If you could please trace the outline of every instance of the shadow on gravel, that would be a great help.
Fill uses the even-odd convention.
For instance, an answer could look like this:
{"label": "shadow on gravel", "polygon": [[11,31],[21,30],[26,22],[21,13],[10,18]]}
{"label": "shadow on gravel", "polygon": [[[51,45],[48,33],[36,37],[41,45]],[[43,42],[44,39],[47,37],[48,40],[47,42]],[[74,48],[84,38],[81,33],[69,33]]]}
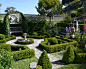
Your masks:
{"label": "shadow on gravel", "polygon": [[50,62],[53,64],[62,65],[67,65],[65,63],[60,60],[54,62]]}
{"label": "shadow on gravel", "polygon": [[41,51],[43,51],[43,49],[41,49],[38,45],[36,48]]}

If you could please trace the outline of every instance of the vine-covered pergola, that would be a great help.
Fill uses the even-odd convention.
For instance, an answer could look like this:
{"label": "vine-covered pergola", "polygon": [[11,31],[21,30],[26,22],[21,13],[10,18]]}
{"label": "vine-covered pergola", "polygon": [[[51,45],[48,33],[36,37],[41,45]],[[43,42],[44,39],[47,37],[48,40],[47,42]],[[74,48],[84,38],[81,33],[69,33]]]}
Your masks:
{"label": "vine-covered pergola", "polygon": [[22,19],[21,23],[22,21],[21,25],[23,30],[23,33],[27,33],[28,31],[28,24],[26,18],[23,13],[22,13],[18,11],[11,11],[7,13],[4,19],[3,26],[5,36],[6,35],[10,35],[10,28],[9,15],[12,14],[16,13],[14,14],[19,13],[20,13]]}

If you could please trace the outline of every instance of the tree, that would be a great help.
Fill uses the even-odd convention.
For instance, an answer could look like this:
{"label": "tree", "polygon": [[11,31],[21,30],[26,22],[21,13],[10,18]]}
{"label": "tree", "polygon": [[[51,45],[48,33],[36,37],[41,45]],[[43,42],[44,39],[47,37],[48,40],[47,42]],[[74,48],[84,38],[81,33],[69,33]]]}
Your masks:
{"label": "tree", "polygon": [[39,56],[38,64],[36,64],[42,66],[42,69],[52,69],[52,65],[50,61],[46,51],[44,50],[40,57]]}
{"label": "tree", "polygon": [[51,23],[51,17],[54,15],[60,13],[58,12],[60,8],[61,9],[62,9],[62,5],[59,0],[39,0],[38,7],[36,7],[37,11],[40,15],[48,15],[46,16],[50,17],[50,25]]}
{"label": "tree", "polygon": [[13,7],[7,7],[5,11],[6,12],[14,11],[16,9]]}

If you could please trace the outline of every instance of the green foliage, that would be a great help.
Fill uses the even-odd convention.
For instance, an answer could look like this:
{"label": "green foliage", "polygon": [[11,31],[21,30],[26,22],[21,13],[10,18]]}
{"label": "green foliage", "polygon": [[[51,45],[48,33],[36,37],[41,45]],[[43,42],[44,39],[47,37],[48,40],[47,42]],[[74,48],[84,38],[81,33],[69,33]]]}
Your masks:
{"label": "green foliage", "polygon": [[26,50],[17,51],[9,53],[13,55],[13,59],[16,61],[17,60],[19,60],[32,57],[35,56],[35,50],[33,49],[24,49]]}
{"label": "green foliage", "polygon": [[20,14],[22,18],[22,24],[23,32],[26,33],[28,32],[28,24],[24,15],[24,14],[18,11],[11,11],[7,13],[4,19],[3,24],[4,30],[4,34],[9,36],[10,38],[9,34],[10,36],[10,29],[9,25],[10,27],[9,23],[10,25],[9,20],[9,16],[10,14],[15,12],[16,13],[20,13]]}
{"label": "green foliage", "polygon": [[14,62],[13,58],[12,54],[11,56],[9,52],[3,49],[1,50],[0,51],[0,66],[1,68],[0,69],[11,69],[12,68],[13,60]]}
{"label": "green foliage", "polygon": [[42,66],[38,65],[37,64],[36,69],[42,69]]}
{"label": "green foliage", "polygon": [[28,22],[28,31],[29,29],[28,33],[31,32],[43,31],[43,28],[45,24],[45,22]]}
{"label": "green foliage", "polygon": [[0,50],[3,49],[7,51],[11,52],[11,46],[8,44],[2,43],[4,44],[0,44]]}
{"label": "green foliage", "polygon": [[78,14],[81,14],[83,11],[83,7],[79,7],[77,10]]}
{"label": "green foliage", "polygon": [[75,0],[62,0],[62,5],[65,5]]}
{"label": "green foliage", "polygon": [[81,33],[76,32],[75,35],[75,40],[79,42],[80,42],[81,38]]}
{"label": "green foliage", "polygon": [[64,54],[62,60],[63,61],[68,64],[74,62],[74,60],[75,56],[74,51],[73,49],[70,45],[67,50]]}
{"label": "green foliage", "polygon": [[50,61],[46,51],[44,50],[40,57],[39,56],[38,64],[36,64],[42,66],[42,69],[52,69],[52,65]]}
{"label": "green foliage", "polygon": [[37,32],[33,32],[33,35],[38,36],[38,33]]}
{"label": "green foliage", "polygon": [[76,63],[86,63],[86,53],[77,53],[76,58]]}
{"label": "green foliage", "polygon": [[0,40],[6,39],[4,38],[6,37],[2,34],[0,34]]}
{"label": "green foliage", "polygon": [[17,42],[17,43],[22,44],[30,44],[34,43],[34,40],[32,39],[30,39],[30,41],[26,40],[28,41],[22,41],[22,39],[18,39]]}
{"label": "green foliage", "polygon": [[71,11],[71,16],[72,18],[77,16],[77,11]]}
{"label": "green foliage", "polygon": [[68,33],[66,33],[65,38],[69,38],[68,39],[70,38],[70,34]]}
{"label": "green foliage", "polygon": [[51,38],[47,41],[51,43],[49,44],[52,45],[58,44],[58,40],[55,38]]}
{"label": "green foliage", "polygon": [[[50,53],[59,51],[67,49],[65,48],[68,47],[70,45],[74,45],[75,48],[78,44],[78,42],[70,39],[64,38],[57,36],[56,37],[58,41],[58,43],[63,42],[61,43],[63,44],[57,44],[48,46],[47,43],[48,45],[48,39],[50,38],[45,38],[44,42],[41,42],[39,45],[40,48],[44,49],[48,52]],[[61,42],[59,42],[59,41],[60,41]]]}

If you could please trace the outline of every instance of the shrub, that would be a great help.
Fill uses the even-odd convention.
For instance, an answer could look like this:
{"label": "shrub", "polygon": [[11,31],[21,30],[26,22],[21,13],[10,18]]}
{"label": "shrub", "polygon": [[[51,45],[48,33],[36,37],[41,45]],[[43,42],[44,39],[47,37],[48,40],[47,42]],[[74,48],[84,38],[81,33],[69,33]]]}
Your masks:
{"label": "shrub", "polygon": [[10,53],[13,55],[13,59],[16,61],[17,60],[19,60],[32,57],[35,56],[35,52],[34,49],[26,49],[24,50],[12,52]]}
{"label": "shrub", "polygon": [[6,39],[4,38],[6,37],[2,34],[0,34],[0,40]]}
{"label": "shrub", "polygon": [[59,43],[58,42],[56,38],[51,38],[48,40],[50,43],[50,45],[54,45]]}
{"label": "shrub", "polygon": [[34,40],[32,39],[29,40],[31,41],[22,41],[22,39],[18,39],[17,42],[17,43],[24,44],[30,44],[34,43]]}
{"label": "shrub", "polygon": [[77,16],[77,11],[73,11],[72,10],[71,15],[72,18]]}
{"label": "shrub", "polygon": [[39,56],[38,64],[36,64],[42,66],[42,69],[52,69],[52,65],[50,61],[46,51],[44,50],[40,57]]}
{"label": "shrub", "polygon": [[5,50],[10,52],[11,50],[11,46],[8,44],[3,43],[5,44],[0,44],[0,51],[1,49],[5,49]]}
{"label": "shrub", "polygon": [[74,51],[70,45],[67,49],[67,50],[64,54],[62,60],[63,61],[68,64],[74,62],[74,60],[75,56]]}
{"label": "shrub", "polygon": [[33,32],[33,35],[37,36],[39,34],[37,32]]}
{"label": "shrub", "polygon": [[83,7],[79,7],[77,10],[77,11],[79,14],[83,12]]}
{"label": "shrub", "polygon": [[37,64],[36,69],[42,69],[42,66],[38,65]]}
{"label": "shrub", "polygon": [[0,69],[11,69],[12,65],[14,60],[13,61],[13,57],[12,54],[11,56],[9,52],[3,49],[1,50],[0,51],[0,66],[1,68]]}

